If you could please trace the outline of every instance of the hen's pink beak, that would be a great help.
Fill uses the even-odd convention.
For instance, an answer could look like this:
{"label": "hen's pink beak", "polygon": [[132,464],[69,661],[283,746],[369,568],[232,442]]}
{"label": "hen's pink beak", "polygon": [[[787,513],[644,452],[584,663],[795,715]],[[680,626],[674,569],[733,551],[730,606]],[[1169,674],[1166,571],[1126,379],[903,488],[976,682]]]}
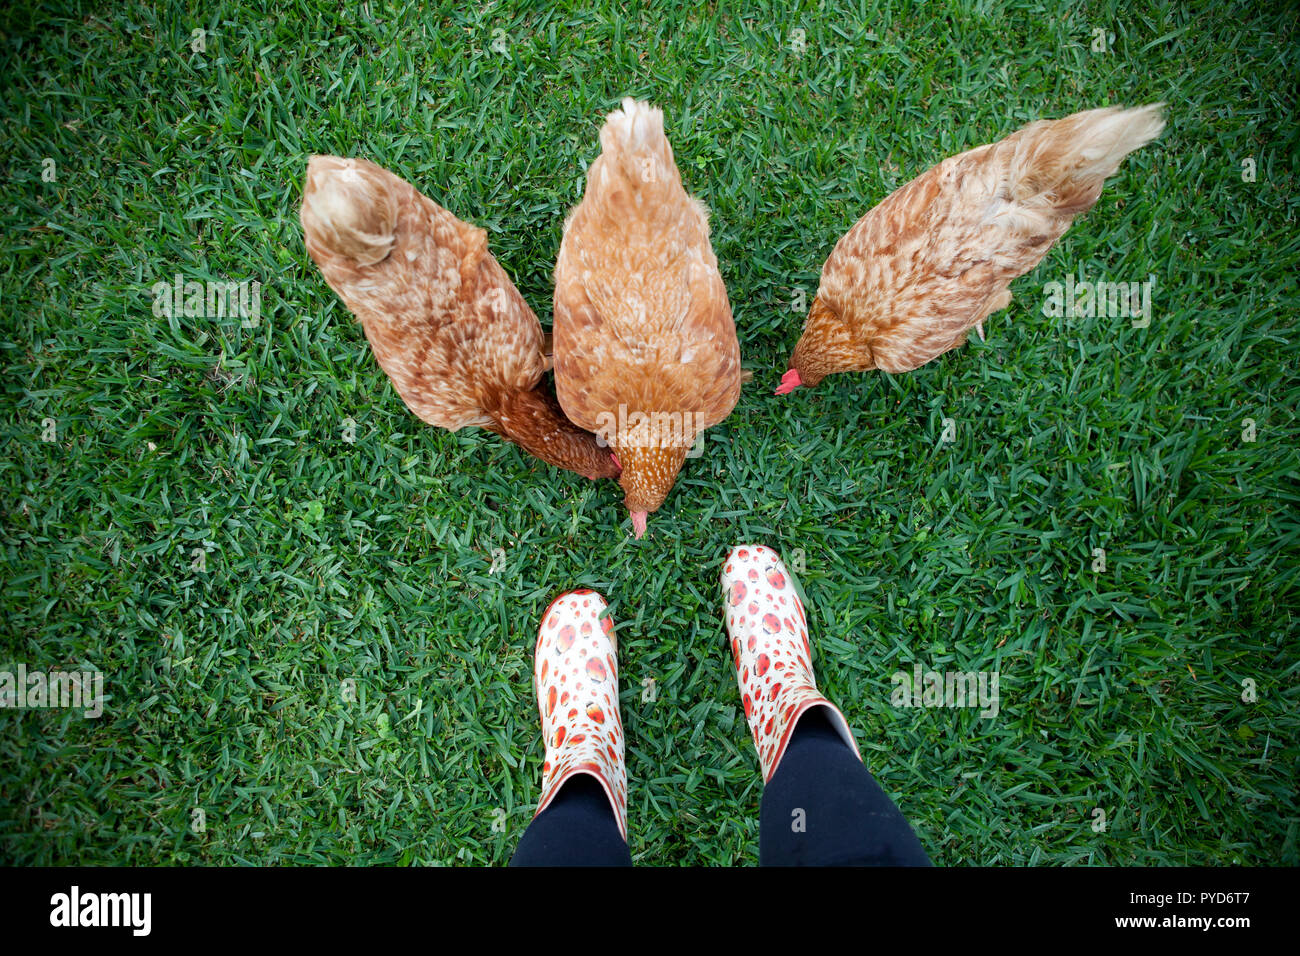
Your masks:
{"label": "hen's pink beak", "polygon": [[639,539],[643,536],[646,530],[648,513],[644,511],[633,511],[631,516],[636,538]]}
{"label": "hen's pink beak", "polygon": [[621,471],[622,467],[620,462],[616,454],[611,453],[610,457],[617,468]]}
{"label": "hen's pink beak", "polygon": [[790,369],[782,376],[781,383],[775,390],[776,396],[787,394],[803,384],[797,369]]}

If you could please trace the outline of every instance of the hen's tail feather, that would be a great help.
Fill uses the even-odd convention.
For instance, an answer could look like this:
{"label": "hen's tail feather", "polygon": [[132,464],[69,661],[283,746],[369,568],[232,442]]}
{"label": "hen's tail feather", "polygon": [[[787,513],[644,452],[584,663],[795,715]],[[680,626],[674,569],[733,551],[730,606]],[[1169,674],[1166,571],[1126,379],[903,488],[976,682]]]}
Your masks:
{"label": "hen's tail feather", "polygon": [[1071,214],[1090,207],[1099,196],[1104,180],[1115,173],[1126,156],[1155,139],[1164,128],[1163,102],[1129,109],[1113,107],[1086,111],[1055,121],[1044,121],[1032,124],[1015,137],[1015,153],[1011,161],[1010,199],[1023,202],[1045,195],[1053,196],[1053,204],[1062,214]]}
{"label": "hen's tail feather", "polygon": [[300,217],[309,248],[314,245],[326,253],[351,259],[361,266],[373,265],[385,259],[391,251],[395,240],[398,202],[383,171],[368,161],[327,156],[313,156],[309,162]]}
{"label": "hen's tail feather", "polygon": [[611,147],[611,141],[621,142],[631,148],[654,146],[663,138],[663,112],[644,101],[637,101],[630,97],[624,97],[620,108],[608,114],[601,135],[602,147]]}
{"label": "hen's tail feather", "polygon": [[610,113],[600,133],[602,153],[611,162],[619,166],[623,173],[634,181],[655,182],[665,177],[675,177],[676,173],[671,150],[664,131],[662,110],[628,97],[623,100],[621,108]]}

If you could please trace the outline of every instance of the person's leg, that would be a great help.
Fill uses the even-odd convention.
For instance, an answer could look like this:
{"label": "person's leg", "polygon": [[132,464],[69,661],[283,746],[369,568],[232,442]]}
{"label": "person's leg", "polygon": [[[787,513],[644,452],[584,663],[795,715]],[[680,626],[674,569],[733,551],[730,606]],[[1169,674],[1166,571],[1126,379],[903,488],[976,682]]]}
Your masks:
{"label": "person's leg", "polygon": [[822,706],[807,710],[799,720],[785,752],[762,797],[760,824],[760,864],[767,866],[850,866],[873,865],[896,866],[927,866],[931,864],[914,832],[888,795],[879,786],[853,749],[846,745]]}
{"label": "person's leg", "polygon": [[578,774],[568,780],[548,807],[535,817],[518,844],[510,865],[517,867],[540,866],[630,866],[632,862],[627,844],[621,834],[610,802],[600,784],[588,774]]}
{"label": "person's leg", "polygon": [[545,751],[541,799],[533,822],[523,836],[510,865],[514,866],[631,865],[626,839],[626,780],[623,732],[618,706],[617,645],[611,619],[599,617],[607,607],[601,596],[586,589],[563,594],[544,612],[535,653],[534,676]]}
{"label": "person's leg", "polygon": [[727,629],[746,717],[756,745],[766,784],[761,817],[760,860],[763,864],[854,865],[928,865],[928,859],[904,819],[864,767],[851,732],[841,712],[818,691],[813,674],[805,613],[779,555],[765,546],[745,545],[733,548],[724,563],[722,575]]}

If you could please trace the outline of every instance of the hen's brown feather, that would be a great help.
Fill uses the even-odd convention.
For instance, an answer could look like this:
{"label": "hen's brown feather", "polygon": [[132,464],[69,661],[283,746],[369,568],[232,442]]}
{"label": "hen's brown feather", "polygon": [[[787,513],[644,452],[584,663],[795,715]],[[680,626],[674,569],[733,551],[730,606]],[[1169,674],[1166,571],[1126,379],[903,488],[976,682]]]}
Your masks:
{"label": "hen's brown feather", "polygon": [[1111,108],[1088,111],[1059,120],[1034,122],[1005,139],[949,158],[895,192],[864,216],[836,245],[823,269],[819,290],[790,364],[804,385],[816,385],[826,374],[876,368],[893,373],[909,371],[964,343],[971,328],[1010,303],[1009,282],[1035,267],[1074,220],[1097,201],[1105,179],[1116,172],[1124,156],[1158,136],[1164,124],[1157,104],[1130,110]]}
{"label": "hen's brown feather", "polygon": [[[634,512],[657,510],[669,492],[696,433],[725,419],[739,398],[741,375],[739,348],[726,291],[710,242],[706,210],[685,192],[663,129],[663,112],[627,98],[601,131],[602,154],[590,166],[584,199],[567,220],[556,269],[554,355],[557,397],[574,423],[608,437],[620,456],[627,507]],[[679,415],[685,431],[676,442],[655,441],[650,424],[622,424],[635,413]]]}
{"label": "hen's brown feather", "polygon": [[310,159],[300,215],[309,252],[331,287],[360,320],[375,357],[407,406],[425,422],[454,431],[470,425],[492,429],[549,463],[592,477],[615,477],[618,469],[593,436],[566,421],[552,398],[536,391],[548,363],[542,351],[543,335],[539,321],[487,248],[486,232],[459,219],[390,172],[366,160],[319,156]]}

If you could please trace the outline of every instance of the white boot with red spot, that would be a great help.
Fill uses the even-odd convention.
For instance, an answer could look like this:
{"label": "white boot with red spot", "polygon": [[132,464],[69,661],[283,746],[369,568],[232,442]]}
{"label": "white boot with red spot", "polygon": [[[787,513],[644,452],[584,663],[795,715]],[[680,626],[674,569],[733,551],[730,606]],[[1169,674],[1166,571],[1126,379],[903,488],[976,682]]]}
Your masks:
{"label": "white boot with red spot", "polygon": [[588,590],[576,590],[559,596],[543,614],[535,654],[534,675],[545,750],[541,799],[536,812],[540,814],[551,803],[565,782],[576,774],[587,773],[600,783],[613,807],[621,835],[626,842],[626,778],[623,731],[618,706],[617,643],[611,618],[599,618],[608,605],[598,593]]}
{"label": "white boot with red spot", "polygon": [[783,562],[773,550],[761,545],[741,545],[730,550],[721,574],[728,634],[745,713],[759,754],[765,784],[773,777],[801,715],[811,708],[824,705],[830,722],[861,760],[855,740],[842,713],[818,691],[813,674],[806,616]]}

